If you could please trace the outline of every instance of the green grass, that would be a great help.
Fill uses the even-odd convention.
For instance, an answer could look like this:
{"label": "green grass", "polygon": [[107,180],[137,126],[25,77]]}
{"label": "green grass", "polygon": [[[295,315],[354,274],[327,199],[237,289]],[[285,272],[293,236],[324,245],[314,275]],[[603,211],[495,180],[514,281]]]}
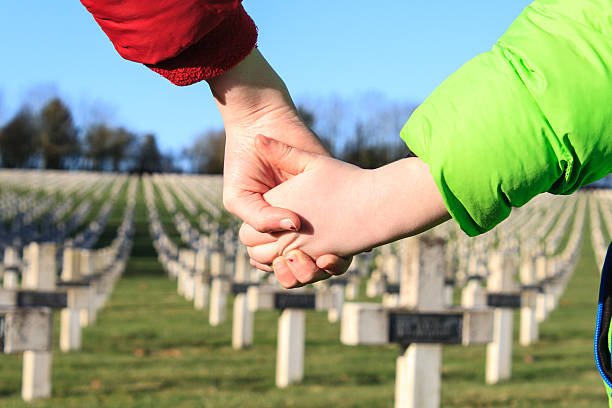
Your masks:
{"label": "green grass", "polygon": [[[339,324],[328,324],[325,313],[307,312],[305,375],[303,383],[280,391],[274,386],[277,312],[256,313],[254,345],[250,350],[236,351],[231,348],[231,309],[227,323],[215,328],[208,326],[206,313],[194,310],[191,304],[177,295],[175,283],[169,280],[155,259],[148,232],[146,211],[140,189],[136,212],[136,234],[133,252],[124,277],[119,281],[107,306],[99,313],[96,325],[83,330],[83,351],[67,354],[55,350],[53,368],[53,398],[26,405],[20,398],[21,357],[17,355],[0,355],[0,407],[7,407],[374,407],[392,407],[394,399],[395,360],[399,351],[397,346],[347,347],[339,343]],[[596,296],[599,278],[590,246],[590,234],[586,234],[578,269],[558,307],[540,327],[541,341],[533,347],[514,346],[513,379],[493,387],[484,384],[485,347],[444,347],[442,407],[603,407],[606,403],[603,387],[594,366],[592,354],[592,336]]]}
{"label": "green grass", "polygon": [[155,198],[156,209],[164,230],[169,239],[179,248],[188,248],[187,244],[183,241],[179,232],[178,231],[174,222],[173,214],[166,206],[161,194],[161,191],[157,185],[153,183]]}
{"label": "green grass", "polygon": [[[78,204],[75,206],[75,210],[84,200],[91,200],[91,205],[90,210],[79,225],[69,234],[70,237],[74,237],[88,228],[90,223],[98,220],[101,210],[110,197],[110,193],[112,186],[110,185],[104,187],[104,191],[100,197],[101,198],[94,198],[95,189],[90,190],[85,195],[80,195]],[[125,183],[122,189],[126,189]],[[115,225],[111,226],[115,228]]]}
{"label": "green grass", "polygon": [[[106,247],[110,245],[117,235],[117,228],[122,222],[126,207],[127,194],[129,182],[126,182],[121,188],[116,201],[110,210],[106,224],[103,230],[93,248],[98,249]],[[102,196],[101,200],[107,200],[110,195],[110,191],[108,191]]]}

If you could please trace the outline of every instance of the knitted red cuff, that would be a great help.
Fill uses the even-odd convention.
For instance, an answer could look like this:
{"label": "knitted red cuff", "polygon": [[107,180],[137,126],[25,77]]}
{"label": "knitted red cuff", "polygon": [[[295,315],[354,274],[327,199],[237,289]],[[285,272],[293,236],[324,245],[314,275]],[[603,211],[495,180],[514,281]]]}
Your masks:
{"label": "knitted red cuff", "polygon": [[223,20],[220,24],[207,34],[198,42],[194,44],[178,55],[155,64],[146,64],[147,67],[163,76],[175,85],[184,86],[217,76],[232,68],[246,57],[256,45],[257,35],[257,28],[242,6],[239,6],[235,12]]}

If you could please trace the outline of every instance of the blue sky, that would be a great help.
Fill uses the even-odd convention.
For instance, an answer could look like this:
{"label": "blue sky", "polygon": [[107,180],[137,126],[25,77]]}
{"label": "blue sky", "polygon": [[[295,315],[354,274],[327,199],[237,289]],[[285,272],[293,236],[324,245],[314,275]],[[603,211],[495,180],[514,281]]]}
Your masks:
{"label": "blue sky", "polygon": [[[350,101],[372,91],[394,101],[420,103],[441,82],[470,58],[489,49],[530,1],[525,0],[469,1],[399,1],[395,0],[363,1],[320,1],[245,0],[244,5],[259,27],[259,48],[284,79],[296,101],[337,97]],[[87,123],[103,117],[138,132],[155,132],[162,148],[177,152],[199,133],[222,124],[206,83],[185,87],[176,87],[139,64],[123,60],[83,6],[76,0],[56,2],[4,0],[0,3],[0,123],[5,122],[26,99],[36,104],[53,94],[61,96],[72,108],[78,123]]]}

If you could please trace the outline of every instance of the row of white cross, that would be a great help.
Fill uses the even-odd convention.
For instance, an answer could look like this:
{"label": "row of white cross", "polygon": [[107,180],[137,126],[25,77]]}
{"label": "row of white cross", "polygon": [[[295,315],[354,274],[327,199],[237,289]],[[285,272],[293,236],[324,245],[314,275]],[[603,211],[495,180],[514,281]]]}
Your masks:
{"label": "row of white cross", "polygon": [[[612,237],[612,191],[606,190],[596,191],[592,193],[593,198],[589,203],[591,226],[591,236],[593,248],[598,266],[602,268],[610,240]],[[604,236],[602,225],[608,231],[608,237]]]}
{"label": "row of white cross", "polygon": [[[512,323],[512,308],[521,308],[521,328],[520,343],[524,345],[533,344],[538,338],[538,325],[556,305],[576,265],[585,219],[586,196],[578,199],[562,200],[548,197],[537,200],[534,205],[525,209],[506,226],[477,240],[470,241],[446,235],[447,246],[454,249],[444,251],[443,258],[465,260],[462,268],[449,274],[452,265],[443,266],[445,282],[440,299],[445,299],[442,310],[446,311],[452,304],[453,283],[464,286],[462,297],[463,312],[453,311],[453,319],[436,315],[427,317],[434,320],[419,323],[420,317],[401,317],[415,324],[430,324],[437,319],[439,324],[448,324],[460,314],[464,322],[462,340],[466,344],[484,342],[488,344],[487,350],[486,383],[495,383],[511,376]],[[374,343],[378,344],[389,342],[388,325],[392,315],[396,329],[398,316],[388,311],[402,305],[398,281],[406,268],[390,250],[386,250],[367,284],[367,294],[374,296],[383,295],[383,305],[361,304],[346,304],[343,314],[343,341],[348,344]],[[398,406],[436,406],[436,398],[430,399],[428,405],[418,399],[416,389],[408,392],[411,398],[398,396],[398,403],[412,398],[413,405],[402,403]],[[184,217],[175,217],[179,231],[188,229]],[[566,237],[568,229],[571,233],[563,251],[558,251],[562,239]],[[417,290],[407,298],[415,300],[419,297]],[[402,382],[402,375],[398,370],[398,384]],[[412,389],[398,386],[398,395],[405,389]],[[495,309],[491,318],[485,312]],[[413,311],[420,309],[413,305],[409,309]],[[487,290],[481,285],[487,280]],[[179,273],[179,292],[182,280]],[[436,384],[427,379],[426,384]],[[189,232],[184,237],[195,235]],[[423,395],[431,395],[428,390]],[[379,323],[373,323],[376,317]],[[300,332],[298,323],[296,330]]]}
{"label": "row of white cross", "polygon": [[[212,214],[220,215],[220,178],[175,175],[143,177],[146,202],[149,210],[150,227],[158,257],[170,277],[177,280],[177,291],[191,301],[197,309],[208,309],[208,322],[214,326],[223,323],[230,294],[234,292],[232,345],[236,348],[250,347],[253,340],[253,313],[259,310],[282,310],[279,320],[276,383],[280,388],[302,380],[303,372],[305,327],[304,310],[327,311],[331,322],[341,320],[341,341],[346,345],[398,343],[403,350],[396,367],[396,407],[438,407],[440,402],[441,348],[443,344],[487,344],[486,382],[494,384],[511,376],[512,336],[512,309],[520,308],[521,317],[520,344],[533,344],[538,338],[538,325],[555,307],[576,265],[588,207],[596,254],[607,240],[602,225],[610,235],[611,203],[609,194],[579,194],[569,200],[539,198],[497,229],[476,239],[466,240],[450,222],[432,234],[404,240],[358,257],[347,277],[317,284],[311,289],[284,291],[250,268],[243,248],[237,243],[235,230],[222,230]],[[155,207],[155,185],[187,248],[179,248],[165,232]],[[382,296],[383,303],[344,303],[344,295],[356,296],[362,277],[369,277],[365,291],[372,296]],[[193,226],[178,208],[182,207],[192,217],[198,214],[198,206],[216,208],[200,218],[199,228]],[[461,288],[461,306],[454,306],[452,295]],[[369,268],[372,261],[377,265],[371,275]],[[65,253],[64,263],[72,257]],[[562,240],[566,245],[559,251]]]}
{"label": "row of white cross", "polygon": [[[2,268],[3,287],[0,291],[0,319],[2,351],[6,353],[23,353],[22,397],[27,401],[50,396],[51,389],[53,309],[60,309],[60,349],[65,352],[81,349],[81,328],[94,323],[97,311],[104,305],[116,281],[124,270],[131,248],[133,216],[136,195],[137,179],[132,179],[128,186],[127,203],[122,222],[116,232],[116,236],[109,246],[96,250],[60,245],[54,242],[41,243],[33,242],[25,246],[22,252],[17,248],[7,246],[4,250]],[[104,222],[98,218],[92,232],[97,238],[89,243],[94,244],[102,230]]]}

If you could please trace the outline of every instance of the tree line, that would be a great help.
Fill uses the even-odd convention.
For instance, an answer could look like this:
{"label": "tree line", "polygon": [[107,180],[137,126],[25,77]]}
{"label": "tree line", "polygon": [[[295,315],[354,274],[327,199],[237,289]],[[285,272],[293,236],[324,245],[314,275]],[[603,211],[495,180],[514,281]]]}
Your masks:
{"label": "tree line", "polygon": [[115,127],[103,122],[95,123],[84,129],[79,129],[76,125],[69,107],[58,97],[53,97],[44,104],[40,110],[34,112],[31,107],[24,106],[0,128],[0,164],[6,168],[28,168],[105,171],[153,172],[172,171],[176,170],[173,158],[162,153],[158,146],[156,136],[151,133],[139,135],[123,127]]}
{"label": "tree line", "polygon": [[[415,108],[415,104],[400,104],[387,101],[379,95],[367,95],[363,98],[368,102],[363,106],[353,107],[347,102],[334,99],[304,103],[298,106],[298,114],[306,125],[315,133],[332,156],[363,168],[376,168],[396,160],[413,155],[399,136],[399,132]],[[223,170],[223,162],[225,135],[223,129],[207,131],[197,136],[191,145],[184,149],[182,154],[189,165],[189,172],[221,174]]]}
{"label": "tree line", "polygon": [[[98,121],[81,129],[76,125],[69,107],[58,97],[52,97],[38,111],[26,106],[22,108],[0,128],[0,166],[7,168],[28,168],[133,172],[140,173],[188,171],[194,173],[219,174],[223,172],[225,133],[222,129],[211,129],[200,134],[177,156],[160,151],[155,134],[149,133],[140,135],[124,127],[111,125],[103,121]],[[345,102],[335,100],[302,104],[297,110],[305,124],[315,132],[333,156],[364,168],[374,168],[407,156],[410,152],[398,136],[399,130],[415,107],[408,105],[389,104],[377,97],[366,97],[366,105],[356,109]]]}

